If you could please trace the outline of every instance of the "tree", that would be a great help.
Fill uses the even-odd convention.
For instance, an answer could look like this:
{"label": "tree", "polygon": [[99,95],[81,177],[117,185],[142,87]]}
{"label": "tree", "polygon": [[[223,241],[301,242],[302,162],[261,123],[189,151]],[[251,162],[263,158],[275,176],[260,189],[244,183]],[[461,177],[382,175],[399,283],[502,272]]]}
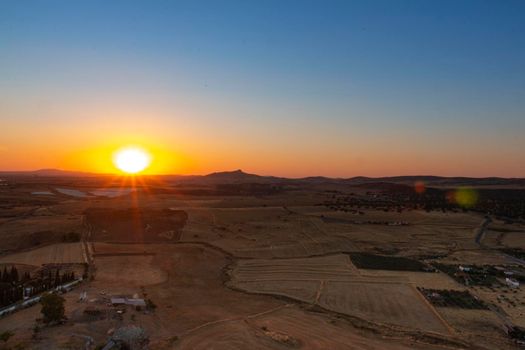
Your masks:
{"label": "tree", "polygon": [[141,327],[130,325],[117,329],[112,336],[111,340],[119,344],[121,349],[144,349],[148,343],[149,339],[145,331]]}
{"label": "tree", "polygon": [[4,281],[5,283],[9,282],[9,275],[7,271],[7,267],[5,265],[3,271],[1,278],[3,283]]}
{"label": "tree", "polygon": [[153,301],[151,299],[147,299],[146,301],[146,305],[148,309],[153,310],[155,310],[157,307],[157,305],[153,303]]}
{"label": "tree", "polygon": [[59,322],[65,318],[64,314],[65,312],[64,303],[65,299],[56,294],[47,293],[42,296],[40,302],[42,306],[41,312],[44,316],[43,323]]}
{"label": "tree", "polygon": [[59,286],[61,284],[61,280],[59,271],[57,268],[55,275],[54,284],[55,286]]}
{"label": "tree", "polygon": [[30,280],[31,278],[29,272],[25,272],[23,276],[22,282],[23,281],[25,282]]}
{"label": "tree", "polygon": [[19,276],[18,275],[18,271],[15,266],[12,266],[10,276],[10,281],[17,284]]}
{"label": "tree", "polygon": [[6,342],[14,335],[14,333],[10,331],[5,331],[1,333],[0,334],[0,340],[5,343]]}

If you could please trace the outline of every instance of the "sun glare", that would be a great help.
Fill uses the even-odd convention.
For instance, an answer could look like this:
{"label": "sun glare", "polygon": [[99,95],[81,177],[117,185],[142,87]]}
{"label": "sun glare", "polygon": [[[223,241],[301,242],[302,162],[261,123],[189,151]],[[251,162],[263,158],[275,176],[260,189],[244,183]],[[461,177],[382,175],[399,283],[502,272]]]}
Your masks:
{"label": "sun glare", "polygon": [[119,150],[114,154],[113,161],[116,167],[120,170],[126,173],[131,174],[136,174],[142,171],[148,167],[151,161],[151,157],[148,152],[141,148],[135,147],[128,147]]}

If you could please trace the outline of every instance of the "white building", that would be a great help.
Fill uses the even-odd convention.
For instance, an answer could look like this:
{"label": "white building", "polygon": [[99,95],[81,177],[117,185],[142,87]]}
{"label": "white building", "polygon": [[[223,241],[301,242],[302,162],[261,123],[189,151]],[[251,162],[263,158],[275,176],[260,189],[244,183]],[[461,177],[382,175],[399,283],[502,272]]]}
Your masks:
{"label": "white building", "polygon": [[144,299],[138,298],[128,298],[116,297],[112,297],[111,300],[111,304],[116,305],[128,305],[145,307],[146,305]]}
{"label": "white building", "polygon": [[519,288],[520,284],[517,280],[510,278],[507,277],[505,280],[508,286],[512,288]]}

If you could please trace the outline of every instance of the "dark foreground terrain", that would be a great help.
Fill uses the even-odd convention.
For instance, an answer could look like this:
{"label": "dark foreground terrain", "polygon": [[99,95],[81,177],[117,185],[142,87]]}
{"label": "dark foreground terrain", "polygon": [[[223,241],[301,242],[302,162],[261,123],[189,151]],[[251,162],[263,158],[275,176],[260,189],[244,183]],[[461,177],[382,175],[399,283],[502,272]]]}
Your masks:
{"label": "dark foreground terrain", "polygon": [[[238,171],[198,177],[184,176],[143,177],[134,179],[48,171],[32,173],[0,173],[0,333],[13,334],[1,347],[15,349],[74,349],[129,345],[136,348],[172,349],[515,349],[525,333],[525,294],[521,285],[525,280],[525,181],[518,179],[484,179],[417,177],[332,179],[322,178],[288,179],[256,176]],[[37,299],[45,290],[64,289],[66,319],[60,324],[43,324]]]}

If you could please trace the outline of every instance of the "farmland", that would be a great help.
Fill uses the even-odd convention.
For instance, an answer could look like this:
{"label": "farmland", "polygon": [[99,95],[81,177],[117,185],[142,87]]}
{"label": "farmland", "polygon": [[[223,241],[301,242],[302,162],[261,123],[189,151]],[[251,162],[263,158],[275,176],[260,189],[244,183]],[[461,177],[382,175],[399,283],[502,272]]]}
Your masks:
{"label": "farmland", "polygon": [[157,284],[165,281],[166,275],[163,271],[155,267],[152,263],[153,257],[149,256],[121,256],[117,257],[98,257],[96,261],[102,267],[97,272],[97,280],[108,283],[118,280],[127,285],[144,285]]}
{"label": "farmland", "polygon": [[308,313],[302,310],[291,307],[285,307],[272,312],[251,317],[244,321],[240,320],[225,324],[212,324],[197,332],[193,332],[182,338],[177,345],[182,349],[208,349],[213,346],[240,349],[284,349],[297,347],[308,349],[350,349],[349,344],[351,344],[351,349],[361,350],[370,349],[391,349],[395,350],[414,349],[437,349],[441,347],[425,344],[418,344],[413,342],[399,343],[377,339],[371,339],[357,332],[349,332],[345,321],[332,318],[329,323],[322,316]]}
{"label": "farmland", "polygon": [[399,271],[426,271],[429,267],[419,261],[401,257],[394,257],[375,255],[363,253],[352,253],[351,256],[352,262],[358,267],[364,269],[390,270]]}
{"label": "farmland", "polygon": [[481,301],[472,296],[468,291],[443,290],[427,289],[421,289],[422,294],[432,303],[435,305],[445,307],[453,307],[467,309],[488,309],[486,305]]}
{"label": "farmland", "polygon": [[0,257],[0,263],[11,264],[19,264],[34,265],[38,266],[46,264],[80,264],[85,263],[82,246],[81,243],[60,243],[44,246],[42,247]]}
{"label": "farmland", "polygon": [[408,285],[399,283],[363,282],[353,282],[327,281],[318,303],[327,309],[356,316],[383,324],[388,323],[409,328],[444,334],[448,333],[447,325],[443,323],[435,313],[432,308],[422,301],[418,292]]}
{"label": "farmland", "polygon": [[[96,179],[52,184],[19,184],[0,193],[7,200],[18,199],[1,211],[0,232],[6,240],[0,263],[10,269],[13,264],[23,273],[48,268],[66,269],[85,263],[84,246],[89,259],[89,269],[78,290],[87,294],[86,300],[78,301],[78,292],[65,293],[67,322],[62,326],[44,327],[35,339],[32,332],[39,314],[38,305],[0,319],[0,328],[12,330],[16,335],[9,341],[37,349],[78,347],[79,342],[71,333],[90,335],[98,346],[107,342],[109,330],[128,325],[138,325],[148,333],[151,349],[248,348],[334,348],[378,349],[513,348],[504,330],[505,323],[523,324],[523,289],[510,290],[502,276],[507,269],[519,270],[504,239],[522,231],[520,224],[509,224],[495,218],[491,224],[501,236],[501,245],[489,230],[481,248],[475,241],[476,232],[485,217],[475,212],[430,211],[415,209],[384,211],[371,204],[378,192],[368,188],[327,185],[301,186],[287,191],[286,186],[261,194],[261,188],[247,187],[178,191],[183,187],[157,186],[150,190],[137,189],[132,195],[97,197],[76,197],[55,193],[53,188],[66,188],[87,193],[102,186]],[[368,202],[356,212],[330,209],[322,203],[332,200],[333,190],[350,192]],[[460,266],[486,270],[494,284],[466,284],[455,275]],[[111,296],[136,296],[152,302],[157,307],[146,310],[111,306]],[[424,298],[427,291],[443,291],[443,302]],[[471,308],[478,299],[490,308]],[[54,195],[36,195],[31,192],[52,191]],[[442,271],[435,267],[453,267]]]}
{"label": "farmland", "polygon": [[436,316],[433,311],[421,298],[418,292],[401,277],[380,278],[360,276],[359,272],[350,262],[347,255],[336,255],[332,256],[304,259],[271,260],[267,261],[252,260],[242,261],[232,271],[234,286],[255,293],[275,294],[284,296],[320,306],[329,310],[344,314],[358,316],[362,318],[379,322],[414,328],[424,327],[428,331],[447,333],[447,329]]}
{"label": "farmland", "polygon": [[186,223],[187,215],[184,211],[170,210],[156,210],[152,209],[148,210],[142,210],[130,208],[126,209],[90,208],[85,211],[86,220],[94,239],[102,241],[133,241],[137,242],[170,240],[174,241],[178,240],[182,229]]}

